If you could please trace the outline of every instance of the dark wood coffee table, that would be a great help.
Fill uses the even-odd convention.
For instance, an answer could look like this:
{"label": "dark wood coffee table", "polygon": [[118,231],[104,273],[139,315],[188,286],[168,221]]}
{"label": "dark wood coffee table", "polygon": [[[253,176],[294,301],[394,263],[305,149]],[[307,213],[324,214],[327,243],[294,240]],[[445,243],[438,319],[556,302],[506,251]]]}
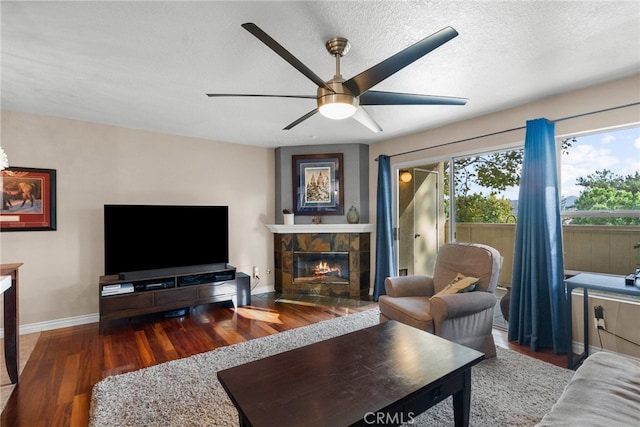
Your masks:
{"label": "dark wood coffee table", "polygon": [[389,321],[365,329],[306,346],[218,372],[217,376],[239,413],[241,426],[309,426],[396,425],[413,420],[416,416],[449,396],[453,395],[455,426],[467,426],[469,421],[471,389],[471,367],[484,359],[484,354],[398,322]]}

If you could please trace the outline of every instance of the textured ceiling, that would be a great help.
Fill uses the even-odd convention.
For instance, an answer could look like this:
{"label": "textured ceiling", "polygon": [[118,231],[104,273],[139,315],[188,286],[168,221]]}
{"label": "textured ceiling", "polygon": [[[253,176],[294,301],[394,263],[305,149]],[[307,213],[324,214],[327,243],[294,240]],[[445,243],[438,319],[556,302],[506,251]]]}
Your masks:
{"label": "textured ceiling", "polygon": [[[296,2],[55,2],[1,2],[1,108],[11,110],[265,147],[334,143],[371,143],[481,115],[578,88],[627,76],[640,71],[640,1],[554,1]],[[342,59],[341,72],[347,79],[446,26],[453,26],[460,35],[377,85],[373,89],[469,98],[467,106],[372,106],[366,108],[384,130],[376,135],[354,120],[332,121],[317,114],[289,131],[281,129],[315,107],[315,100],[270,98],[206,98],[205,93],[248,93],[290,95],[315,95],[317,86],[241,27],[244,22],[254,22],[324,80],[330,80],[335,72],[335,61],[324,48],[325,40],[338,36],[349,38],[352,50]]]}

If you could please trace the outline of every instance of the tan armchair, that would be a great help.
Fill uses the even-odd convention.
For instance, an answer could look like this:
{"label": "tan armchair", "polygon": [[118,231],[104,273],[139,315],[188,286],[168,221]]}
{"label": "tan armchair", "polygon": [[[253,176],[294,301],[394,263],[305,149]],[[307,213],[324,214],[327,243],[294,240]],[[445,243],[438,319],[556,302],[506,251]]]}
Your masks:
{"label": "tan armchair", "polygon": [[[494,294],[502,264],[502,257],[497,250],[487,245],[455,242],[443,245],[439,250],[436,260],[433,277],[423,276],[411,276],[389,277],[385,280],[386,295],[380,296],[379,300],[380,318],[381,322],[393,319],[485,353],[486,358],[494,357],[496,353],[492,332],[494,310],[497,300]],[[458,274],[479,279],[473,291],[435,296],[455,279]]]}

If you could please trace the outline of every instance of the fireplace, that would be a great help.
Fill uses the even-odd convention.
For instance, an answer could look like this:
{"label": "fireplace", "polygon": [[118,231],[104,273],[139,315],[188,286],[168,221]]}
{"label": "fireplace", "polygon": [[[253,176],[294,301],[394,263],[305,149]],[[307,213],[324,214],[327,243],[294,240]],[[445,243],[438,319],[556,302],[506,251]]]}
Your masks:
{"label": "fireplace", "polygon": [[298,284],[332,283],[345,284],[349,284],[349,252],[294,252],[293,257],[293,283]]}
{"label": "fireplace", "polygon": [[301,294],[356,298],[368,296],[370,288],[370,233],[341,233],[302,232],[298,233],[274,233],[274,286],[276,291],[286,294]]}

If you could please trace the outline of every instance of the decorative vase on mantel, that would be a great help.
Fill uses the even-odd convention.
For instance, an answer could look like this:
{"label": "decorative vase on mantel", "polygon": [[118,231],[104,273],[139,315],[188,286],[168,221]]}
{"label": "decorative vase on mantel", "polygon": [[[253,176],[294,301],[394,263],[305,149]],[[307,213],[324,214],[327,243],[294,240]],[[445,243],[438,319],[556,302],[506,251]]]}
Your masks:
{"label": "decorative vase on mantel", "polygon": [[347,222],[350,224],[356,224],[358,223],[360,218],[357,209],[353,206],[352,205],[347,214]]}

